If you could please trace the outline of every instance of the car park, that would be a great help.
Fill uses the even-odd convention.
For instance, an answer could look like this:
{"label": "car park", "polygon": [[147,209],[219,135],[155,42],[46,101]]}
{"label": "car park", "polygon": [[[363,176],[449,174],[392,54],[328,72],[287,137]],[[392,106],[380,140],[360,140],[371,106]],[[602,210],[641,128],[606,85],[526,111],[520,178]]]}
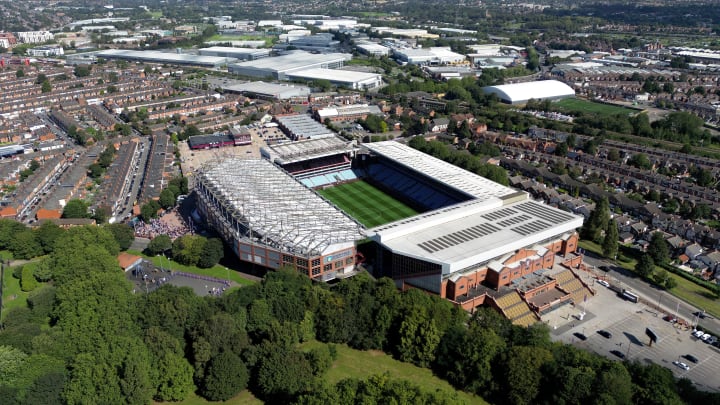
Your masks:
{"label": "car park", "polygon": [[688,371],[690,368],[686,363],[678,361],[673,361],[673,364],[680,368],[681,368],[686,371]]}
{"label": "car park", "polygon": [[612,333],[608,331],[604,330],[598,330],[597,333],[602,336],[608,339],[612,338]]}
{"label": "car park", "polygon": [[610,285],[607,281],[603,280],[597,280],[597,283],[601,285],[606,287],[610,287]]}
{"label": "car park", "polygon": [[690,354],[687,354],[683,356],[684,358],[693,363],[698,363],[699,361],[695,356]]}

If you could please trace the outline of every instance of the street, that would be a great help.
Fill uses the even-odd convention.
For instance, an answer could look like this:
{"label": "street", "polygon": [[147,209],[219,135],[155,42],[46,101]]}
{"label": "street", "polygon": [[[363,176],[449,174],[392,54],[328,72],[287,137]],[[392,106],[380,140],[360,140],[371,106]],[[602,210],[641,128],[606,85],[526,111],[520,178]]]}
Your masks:
{"label": "street", "polygon": [[[702,327],[720,334],[720,321],[713,317],[707,317],[704,319],[696,319],[694,313],[704,310],[701,308],[697,308],[683,301],[669,293],[656,287],[651,285],[628,271],[603,258],[595,257],[592,253],[586,252],[585,254],[584,261],[587,265],[595,267],[597,274],[605,274],[610,280],[620,284],[622,288],[627,288],[632,290],[642,298],[662,308],[667,314],[671,314],[683,319],[691,323],[697,322]],[[607,266],[610,270],[606,273],[600,269],[600,266]]]}

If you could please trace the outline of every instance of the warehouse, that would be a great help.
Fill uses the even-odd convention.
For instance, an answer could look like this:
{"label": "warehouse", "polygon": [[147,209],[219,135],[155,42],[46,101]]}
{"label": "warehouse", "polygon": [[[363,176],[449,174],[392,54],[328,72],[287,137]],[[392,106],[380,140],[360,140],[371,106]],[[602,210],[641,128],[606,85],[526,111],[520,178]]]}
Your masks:
{"label": "warehouse", "polygon": [[316,68],[331,69],[335,69],[342,68],[345,62],[352,59],[352,55],[339,53],[319,54],[315,54],[303,51],[292,51],[291,53],[281,56],[251,61],[232,64],[228,66],[229,73],[253,77],[265,78],[269,77],[278,80],[287,80],[287,75],[298,71]]}
{"label": "warehouse", "polygon": [[348,88],[356,90],[360,90],[373,89],[381,86],[383,82],[381,74],[373,73],[331,69],[313,68],[286,74],[288,80],[326,80],[335,86]]}
{"label": "warehouse", "polygon": [[258,81],[224,86],[222,88],[223,90],[231,93],[239,93],[251,97],[266,100],[302,100],[306,102],[308,97],[311,93],[310,89],[306,86],[271,83],[267,83],[262,81]]}
{"label": "warehouse", "polygon": [[117,49],[106,50],[96,53],[97,57],[108,59],[116,59],[140,62],[158,63],[178,65],[187,65],[209,67],[213,68],[237,61],[236,58],[196,55],[180,53],[172,53],[153,51],[140,51]]}
{"label": "warehouse", "polygon": [[449,47],[432,47],[427,49],[421,48],[412,48],[398,49],[394,50],[394,57],[401,62],[417,65],[437,65],[460,64],[466,63],[466,56],[451,51]]}
{"label": "warehouse", "polygon": [[254,60],[264,58],[270,56],[270,49],[239,48],[222,46],[213,46],[211,47],[199,49],[199,54],[205,56],[214,56],[219,57],[234,58],[245,61],[248,60]]}
{"label": "warehouse", "polygon": [[486,94],[496,94],[501,101],[508,104],[525,104],[529,99],[540,100],[558,100],[568,98],[575,97],[575,93],[573,89],[567,85],[557,80],[545,80],[539,81],[493,86],[482,88]]}

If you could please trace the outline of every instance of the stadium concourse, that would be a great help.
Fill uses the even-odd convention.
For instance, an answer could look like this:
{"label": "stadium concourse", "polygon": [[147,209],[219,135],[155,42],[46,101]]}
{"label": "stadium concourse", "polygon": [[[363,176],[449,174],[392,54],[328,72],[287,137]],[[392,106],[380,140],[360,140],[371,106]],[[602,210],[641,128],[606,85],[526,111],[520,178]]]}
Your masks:
{"label": "stadium concourse", "polygon": [[[470,311],[479,306],[491,306],[518,325],[528,325],[538,321],[542,315],[564,306],[578,304],[595,293],[574,271],[582,262],[582,256],[576,253],[578,237],[575,230],[582,225],[583,218],[531,200],[527,193],[501,185],[394,141],[358,145],[333,136],[264,147],[261,152],[265,160],[235,159],[204,166],[198,173],[196,185],[200,211],[233,247],[241,260],[273,268],[289,265],[321,282],[349,276],[356,272],[356,242],[369,238],[375,246],[375,256],[367,258],[376,276],[390,276],[401,289],[418,288],[441,296]],[[389,215],[378,221],[379,210]]]}

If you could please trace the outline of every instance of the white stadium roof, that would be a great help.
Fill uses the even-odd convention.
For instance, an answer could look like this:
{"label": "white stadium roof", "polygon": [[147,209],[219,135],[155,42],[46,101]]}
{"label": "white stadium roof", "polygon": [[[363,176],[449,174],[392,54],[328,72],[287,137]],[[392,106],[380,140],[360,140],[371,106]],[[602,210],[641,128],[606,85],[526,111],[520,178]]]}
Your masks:
{"label": "white stadium roof", "polygon": [[380,142],[363,144],[362,147],[378,155],[384,156],[414,171],[418,172],[443,183],[450,187],[476,199],[487,200],[494,197],[498,198],[514,195],[519,193],[513,189],[467,171],[454,165],[428,155],[411,147],[395,141]]}
{"label": "white stadium roof", "polygon": [[393,252],[442,265],[442,275],[447,275],[481,263],[485,263],[518,249],[540,243],[566,233],[570,234],[583,225],[583,218],[555,208],[527,199],[505,205],[499,199],[491,203],[474,200],[426,213],[410,218],[381,226],[368,231],[369,236]]}
{"label": "white stadium roof", "polygon": [[361,145],[375,154],[384,156],[409,169],[434,179],[473,198],[471,200],[380,226],[366,231],[367,235],[393,252],[407,256],[441,265],[443,276],[482,263],[487,262],[520,248],[540,243],[563,234],[569,234],[582,225],[583,218],[529,199],[527,193],[504,186],[462,169],[397,142],[389,141]]}
{"label": "white stadium roof", "polygon": [[555,99],[571,97],[575,97],[575,91],[569,86],[557,80],[544,80],[539,81],[484,87],[485,93],[494,93],[503,101],[513,104],[525,102],[531,99],[541,100],[548,99]]}
{"label": "white stadium roof", "polygon": [[[270,245],[279,249],[295,249],[296,253],[306,253],[313,252],[322,254],[338,250],[338,246],[345,247],[362,238],[361,226],[352,219],[269,161],[265,160],[230,158],[203,168],[198,174],[198,180],[207,186],[237,221],[247,226],[258,238],[258,242]],[[238,235],[241,239],[247,235]]]}

